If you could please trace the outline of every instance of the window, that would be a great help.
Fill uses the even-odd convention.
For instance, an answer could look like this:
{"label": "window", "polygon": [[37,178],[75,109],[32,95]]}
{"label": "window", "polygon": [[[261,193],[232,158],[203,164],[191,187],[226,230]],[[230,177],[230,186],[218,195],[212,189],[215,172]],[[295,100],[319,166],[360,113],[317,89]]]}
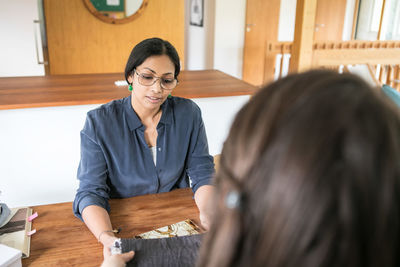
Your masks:
{"label": "window", "polygon": [[[400,0],[359,0],[359,6],[355,38],[357,40],[400,40]],[[383,16],[382,18],[382,8],[384,8]],[[383,7],[383,2],[386,5]]]}

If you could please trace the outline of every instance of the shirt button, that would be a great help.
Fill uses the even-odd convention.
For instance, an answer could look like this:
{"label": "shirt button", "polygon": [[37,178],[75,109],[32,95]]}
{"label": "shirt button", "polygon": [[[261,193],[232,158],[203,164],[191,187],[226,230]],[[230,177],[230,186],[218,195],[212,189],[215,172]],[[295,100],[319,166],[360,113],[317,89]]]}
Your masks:
{"label": "shirt button", "polygon": [[161,147],[160,148],[159,146],[158,151],[161,151]]}

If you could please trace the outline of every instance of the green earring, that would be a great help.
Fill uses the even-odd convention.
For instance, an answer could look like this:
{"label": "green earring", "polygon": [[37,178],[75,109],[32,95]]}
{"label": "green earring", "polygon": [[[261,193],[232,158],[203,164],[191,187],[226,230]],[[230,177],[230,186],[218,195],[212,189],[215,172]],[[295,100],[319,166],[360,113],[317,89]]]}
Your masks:
{"label": "green earring", "polygon": [[168,98],[172,98],[172,95],[170,94],[169,93]]}
{"label": "green earring", "polygon": [[133,90],[133,88],[131,84],[128,86],[128,90],[131,91]]}

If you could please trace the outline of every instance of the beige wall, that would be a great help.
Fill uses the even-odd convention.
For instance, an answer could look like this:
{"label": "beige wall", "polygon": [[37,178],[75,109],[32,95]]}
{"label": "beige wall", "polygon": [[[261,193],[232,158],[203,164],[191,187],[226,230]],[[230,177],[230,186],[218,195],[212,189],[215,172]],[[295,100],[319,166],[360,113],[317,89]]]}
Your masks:
{"label": "beige wall", "polygon": [[141,15],[133,21],[125,24],[108,24],[98,19],[87,10],[82,0],[45,0],[44,5],[46,21],[48,49],[49,53],[50,74],[110,73],[117,72],[123,72],[127,59],[132,48],[143,39],[156,36],[170,41],[177,49],[183,64],[184,60],[184,0],[173,1],[167,0],[148,0],[148,4]]}

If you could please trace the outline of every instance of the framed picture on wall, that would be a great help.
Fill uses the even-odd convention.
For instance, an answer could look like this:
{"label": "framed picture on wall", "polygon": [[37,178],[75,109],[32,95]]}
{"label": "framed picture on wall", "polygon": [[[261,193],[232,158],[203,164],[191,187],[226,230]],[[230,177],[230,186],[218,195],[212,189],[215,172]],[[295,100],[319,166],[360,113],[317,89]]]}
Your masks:
{"label": "framed picture on wall", "polygon": [[190,25],[199,26],[199,27],[203,27],[203,23],[204,19],[203,20],[204,14],[203,10],[204,4],[204,0],[190,0]]}

